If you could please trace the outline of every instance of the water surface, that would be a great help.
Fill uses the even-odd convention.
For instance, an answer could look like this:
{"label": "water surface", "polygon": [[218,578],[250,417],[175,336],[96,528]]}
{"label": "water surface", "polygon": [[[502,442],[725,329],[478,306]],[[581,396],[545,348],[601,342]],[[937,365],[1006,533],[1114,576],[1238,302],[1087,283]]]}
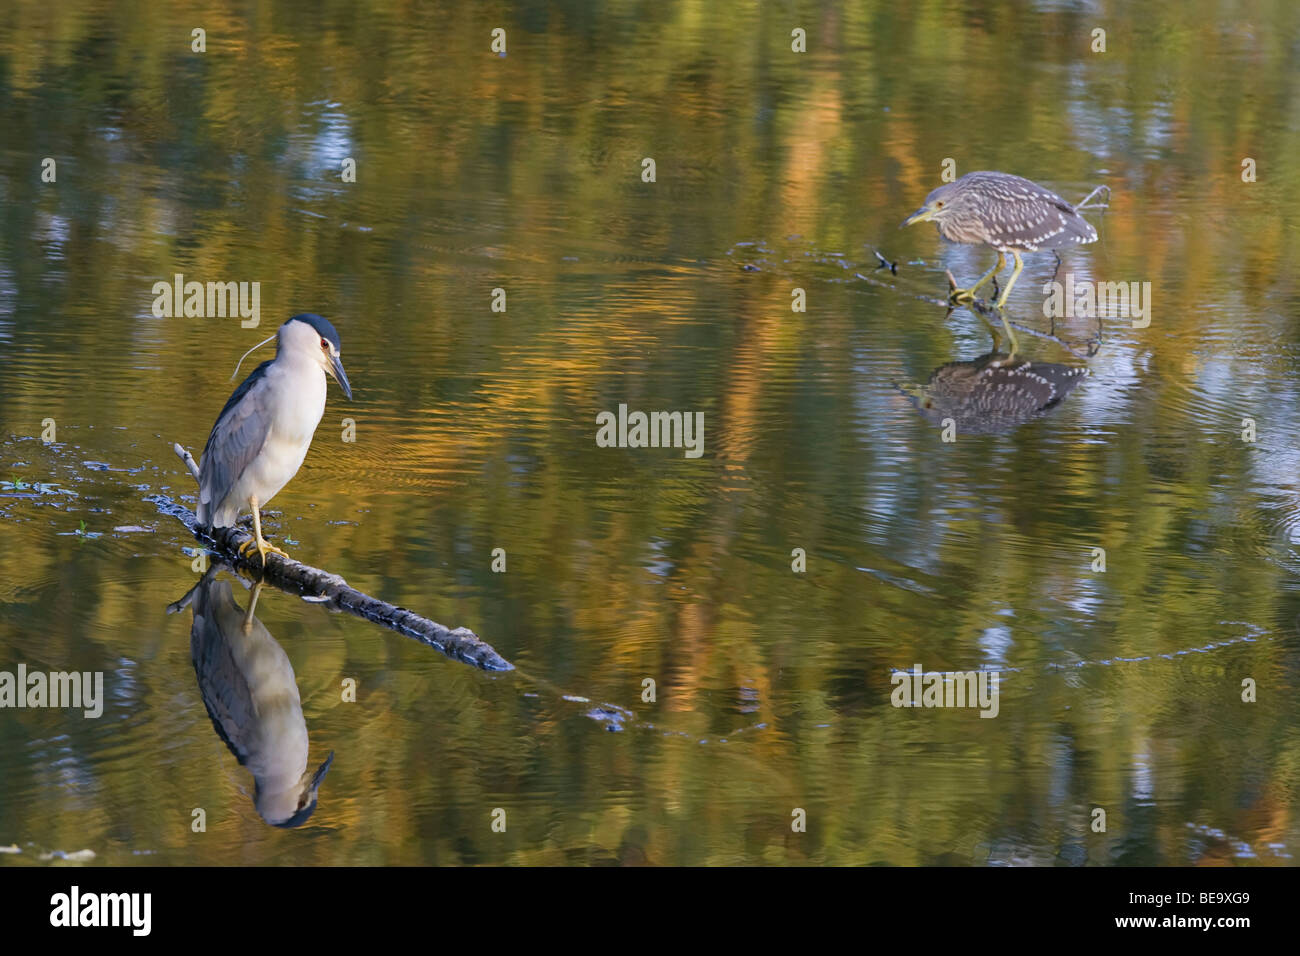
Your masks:
{"label": "water surface", "polygon": [[[0,670],[102,670],[107,701],[99,720],[65,710],[0,710],[0,845],[6,866],[87,849],[107,864],[1290,864],[1297,843],[1300,388],[1296,87],[1300,7],[1161,1],[1134,11],[1068,3],[652,4],[631,3],[346,5],[293,2],[160,9],[17,0],[0,19]],[[254,784],[210,720],[190,648],[194,609],[166,613],[196,583],[191,536],[148,498],[195,499],[171,442],[200,451],[240,354],[298,311],[325,313],[339,326],[356,401],[331,396],[306,465],[267,510],[266,528],[294,554],[394,603],[482,635],[518,669],[487,675],[401,636],[267,589],[256,604],[259,646],[292,669],[311,769],[335,753],[314,813],[295,830],[268,826]],[[1059,269],[1050,253],[1030,257],[1009,303],[1028,360],[1089,370],[1058,405],[1001,431],[944,436],[901,389],[990,352],[989,331],[970,309],[944,310],[945,269],[972,279],[990,265],[986,250],[943,245],[928,225],[899,230],[952,158],[959,172],[998,168],[1036,179],[1075,202],[1100,183],[1113,191],[1098,243],[1070,252],[1060,267],[1079,280],[1152,282],[1151,325],[1045,320],[1042,287]],[[891,707],[892,672],[927,668],[1001,672],[1000,714]],[[706,453],[597,447],[595,415],[619,407],[704,413]],[[175,276],[261,283],[261,327],[226,318],[154,317],[152,284]],[[507,56],[488,49],[496,26],[508,30]],[[808,54],[790,52],[793,27],[807,30]],[[1095,26],[1108,29],[1108,53],[1090,52]],[[190,52],[193,28],[207,29],[207,53]],[[42,158],[56,159],[57,182],[41,182]],[[1242,183],[1244,157],[1257,160],[1258,182]],[[224,575],[239,610],[251,595]]]}

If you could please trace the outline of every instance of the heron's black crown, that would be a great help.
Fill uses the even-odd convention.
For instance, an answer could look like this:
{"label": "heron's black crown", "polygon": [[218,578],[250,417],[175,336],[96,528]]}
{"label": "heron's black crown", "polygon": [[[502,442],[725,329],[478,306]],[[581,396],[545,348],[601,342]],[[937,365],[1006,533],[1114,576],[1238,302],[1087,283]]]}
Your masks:
{"label": "heron's black crown", "polygon": [[341,352],[341,341],[335,328],[325,317],[311,313],[303,313],[291,317],[288,322],[300,321],[312,326],[320,336],[328,340],[333,346],[336,351]]}

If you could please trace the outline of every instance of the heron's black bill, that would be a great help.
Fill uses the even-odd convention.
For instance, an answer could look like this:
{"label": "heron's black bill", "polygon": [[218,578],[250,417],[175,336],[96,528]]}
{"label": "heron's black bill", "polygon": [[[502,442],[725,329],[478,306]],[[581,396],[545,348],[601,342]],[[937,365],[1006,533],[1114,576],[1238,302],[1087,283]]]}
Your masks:
{"label": "heron's black bill", "polygon": [[341,357],[334,354],[331,358],[333,376],[343,390],[348,400],[352,401],[352,394],[347,376],[341,361]]}

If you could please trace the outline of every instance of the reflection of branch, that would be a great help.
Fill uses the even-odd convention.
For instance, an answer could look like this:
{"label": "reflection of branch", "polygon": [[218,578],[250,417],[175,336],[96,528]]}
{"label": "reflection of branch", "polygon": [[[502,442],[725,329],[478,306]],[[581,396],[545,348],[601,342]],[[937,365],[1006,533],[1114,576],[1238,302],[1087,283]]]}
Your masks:
{"label": "reflection of branch", "polygon": [[[1101,345],[1101,320],[1099,315],[1096,337],[1083,340],[1085,346],[1084,353],[1070,343],[1054,334],[1037,329],[1008,319],[1009,324],[1017,330],[1055,342],[1077,357],[1091,357],[1096,355]],[[996,307],[976,298],[975,302],[967,303],[967,307],[987,320],[992,317],[1001,317]]]}
{"label": "reflection of branch", "polygon": [[[497,671],[513,670],[513,666],[466,627],[452,629],[370,596],[348,585],[342,577],[273,553],[269,554],[267,567],[262,569],[260,557],[251,560],[240,553],[241,546],[254,542],[254,536],[242,527],[208,528],[200,526],[195,515],[183,505],[163,495],[149,497],[161,513],[177,518],[200,540],[214,547],[230,567],[251,572],[280,589],[352,614],[416,639],[454,658],[486,670]],[[191,454],[178,443],[172,447],[197,481],[199,470]]]}
{"label": "reflection of branch", "polygon": [[195,594],[203,580],[200,578],[200,582],[191,587],[180,599],[168,605],[166,609],[168,614],[173,614],[178,613],[188,607],[192,602]]}
{"label": "reflection of branch", "polygon": [[[1055,342],[1077,357],[1083,358],[1095,356],[1100,349],[1101,339],[1101,322],[1098,318],[1098,330],[1095,337],[1085,340],[1083,350],[1053,334],[1008,319],[1009,323],[1016,329],[1037,337]],[[896,292],[903,292],[918,300],[951,310],[955,307],[952,301],[902,289],[898,286],[885,283],[859,272],[853,272],[854,277],[865,282]],[[984,318],[1000,316],[995,307],[980,299],[960,304]],[[944,270],[951,290],[958,286],[950,271]]]}

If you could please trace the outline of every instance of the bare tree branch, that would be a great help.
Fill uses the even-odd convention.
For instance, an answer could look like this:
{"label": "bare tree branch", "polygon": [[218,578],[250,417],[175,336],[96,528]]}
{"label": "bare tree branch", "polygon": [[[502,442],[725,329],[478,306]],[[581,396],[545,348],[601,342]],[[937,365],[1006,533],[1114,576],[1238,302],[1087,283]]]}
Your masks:
{"label": "bare tree branch", "polygon": [[[280,589],[349,613],[416,639],[454,658],[488,671],[510,671],[514,666],[470,630],[463,627],[451,629],[408,610],[387,603],[353,588],[340,576],[273,553],[267,554],[267,566],[263,569],[260,556],[245,557],[239,549],[254,541],[254,534],[240,527],[211,529],[199,525],[195,514],[182,504],[162,494],[149,497],[161,513],[177,518],[202,542],[220,553],[224,561],[235,568],[244,570]],[[178,443],[172,446],[197,481],[200,471],[191,454]]]}

